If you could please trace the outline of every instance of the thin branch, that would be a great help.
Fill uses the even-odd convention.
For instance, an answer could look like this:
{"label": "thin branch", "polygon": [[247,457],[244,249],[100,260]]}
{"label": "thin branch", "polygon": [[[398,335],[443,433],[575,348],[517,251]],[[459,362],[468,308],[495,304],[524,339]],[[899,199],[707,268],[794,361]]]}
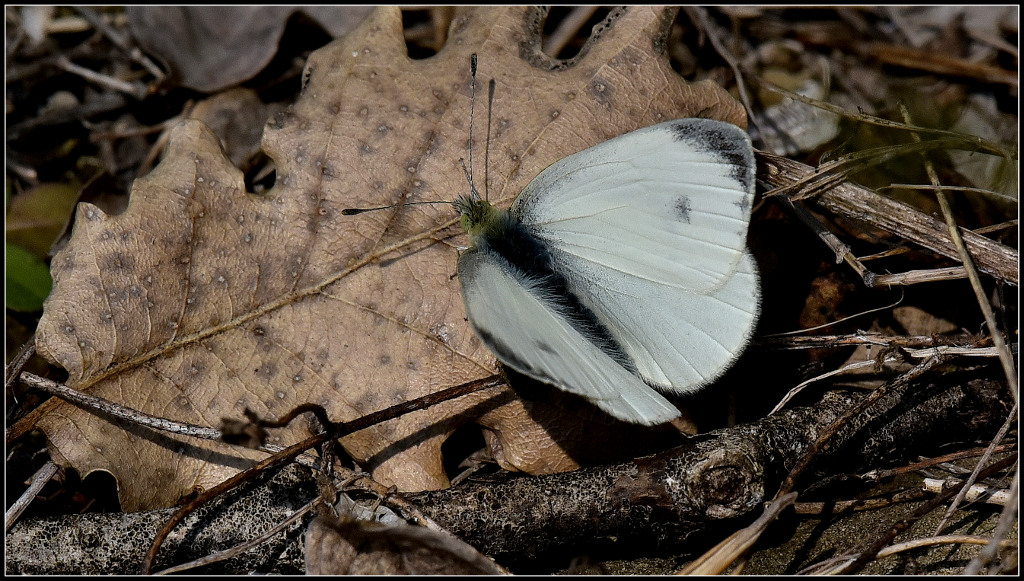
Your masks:
{"label": "thin branch", "polygon": [[54,462],[50,461],[45,464],[31,477],[29,486],[17,500],[9,507],[5,513],[5,531],[9,529],[14,524],[47,482],[58,472],[59,468]]}
{"label": "thin branch", "polygon": [[[986,453],[989,447],[964,450],[928,459],[891,470],[873,470],[862,475],[861,478],[866,481],[877,482],[883,479],[905,473],[912,472],[936,465],[960,459],[980,456]],[[1016,448],[1016,444],[1005,444],[996,447],[993,451],[995,453],[1001,453],[1008,452]]]}
{"label": "thin branch", "polygon": [[[924,157],[925,167],[932,185],[936,187],[935,194],[948,228],[951,239],[955,246],[961,262],[965,269],[989,330],[999,354],[1000,361],[1003,367],[1011,393],[1015,401],[1019,401],[1017,374],[1010,351],[997,324],[993,310],[986,296],[972,258],[965,245],[945,192],[940,187],[940,181],[931,161]],[[900,108],[905,120],[909,123],[910,117],[909,112],[902,103]],[[910,133],[914,141],[920,143],[922,138],[916,133]]]}
{"label": "thin branch", "polygon": [[1016,159],[1017,155],[1016,149],[1010,149],[1003,145],[978,136],[968,135],[951,131],[917,126],[898,122],[874,116],[861,112],[854,114],[840,107],[824,101],[810,98],[795,92],[789,91],[763,79],[753,76],[762,88],[826,111],[860,122],[888,128],[915,132],[919,134],[925,134],[958,140],[982,152],[1012,159]]}
{"label": "thin branch", "polygon": [[936,528],[935,535],[940,534],[955,510],[966,495],[969,489],[976,481],[982,469],[986,466],[996,447],[1002,440],[1013,426],[1016,425],[1018,405],[1016,403],[1013,408],[1007,416],[1006,420],[976,465],[970,476],[965,480],[965,484],[945,513],[942,519]]}
{"label": "thin branch", "polygon": [[217,429],[180,422],[149,415],[131,408],[125,407],[105,399],[93,396],[31,373],[23,372],[20,376],[21,381],[25,384],[61,398],[82,408],[93,410],[124,421],[167,433],[180,434],[208,440],[218,440],[221,436],[221,431]]}
{"label": "thin branch", "polygon": [[6,366],[5,371],[5,381],[7,393],[10,393],[21,371],[35,353],[35,344],[34,337],[22,345],[18,352]]}
{"label": "thin branch", "polygon": [[981,553],[970,562],[964,571],[964,575],[975,575],[980,573],[982,566],[994,560],[997,551],[1005,541],[1003,541],[1012,528],[1015,522],[1018,522],[1019,478],[1019,467],[1014,473],[1013,480],[1010,489],[1010,496],[1003,510],[989,543]]}

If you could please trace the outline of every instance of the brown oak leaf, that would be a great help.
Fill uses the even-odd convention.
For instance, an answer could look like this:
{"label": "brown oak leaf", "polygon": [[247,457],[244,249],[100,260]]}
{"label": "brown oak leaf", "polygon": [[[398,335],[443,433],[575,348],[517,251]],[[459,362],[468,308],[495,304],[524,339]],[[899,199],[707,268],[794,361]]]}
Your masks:
{"label": "brown oak leaf", "polygon": [[[36,337],[39,352],[68,371],[71,386],[159,416],[211,427],[250,408],[263,417],[275,417],[306,401],[323,405],[334,420],[346,420],[496,372],[495,360],[467,325],[456,276],[457,247],[467,244],[451,206],[400,204],[405,201],[450,200],[468,188],[459,160],[468,156],[471,53],[479,54],[479,80],[496,80],[489,153],[488,190],[491,201],[504,206],[547,164],[617,135],[665,120],[700,115],[744,125],[743,109],[721,88],[709,82],[687,84],[670,67],[663,45],[675,11],[635,6],[614,11],[575,59],[553,60],[539,50],[543,11],[522,7],[464,8],[457,13],[446,44],[435,57],[414,61],[407,56],[398,8],[376,9],[358,29],[310,56],[303,92],[295,106],[267,123],[262,147],[277,165],[276,185],[263,196],[246,193],[241,173],[224,158],[215,136],[199,122],[187,121],[175,130],[161,165],[134,185],[128,210],[110,217],[88,203],[79,206],[71,241],[51,262],[55,283]],[[440,444],[462,424],[477,422],[501,465],[534,473],[573,469],[581,459],[605,453],[597,443],[610,427],[597,411],[566,412],[521,400],[506,388],[494,388],[407,415],[342,439],[346,450],[381,481],[410,491],[446,486]],[[54,458],[81,471],[108,470],[118,479],[124,510],[170,505],[194,489],[215,485],[259,455],[227,446],[118,425],[62,402],[50,401],[33,416],[49,438]],[[290,444],[310,433],[302,421],[272,433],[277,443]],[[343,217],[342,208],[391,205],[394,209]],[[484,122],[474,126],[475,160],[483,160]],[[477,184],[483,184],[482,162],[476,162]]]}

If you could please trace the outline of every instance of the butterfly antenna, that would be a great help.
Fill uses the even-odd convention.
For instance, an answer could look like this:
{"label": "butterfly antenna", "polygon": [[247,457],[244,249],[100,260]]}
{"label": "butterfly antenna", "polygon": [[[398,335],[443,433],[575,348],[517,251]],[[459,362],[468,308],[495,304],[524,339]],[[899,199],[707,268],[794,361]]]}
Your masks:
{"label": "butterfly antenna", "polygon": [[485,199],[489,199],[489,155],[490,135],[492,119],[493,103],[496,87],[496,81],[492,78],[489,83],[488,100],[488,107],[487,126],[485,146],[485,177],[484,188]]}
{"label": "butterfly antenna", "polygon": [[469,166],[468,171],[463,163],[463,170],[466,174],[470,185],[471,195],[474,199],[481,199],[472,179],[473,173],[473,132],[475,113],[475,103],[476,83],[478,64],[478,57],[476,53],[471,54],[471,107],[469,127]]}

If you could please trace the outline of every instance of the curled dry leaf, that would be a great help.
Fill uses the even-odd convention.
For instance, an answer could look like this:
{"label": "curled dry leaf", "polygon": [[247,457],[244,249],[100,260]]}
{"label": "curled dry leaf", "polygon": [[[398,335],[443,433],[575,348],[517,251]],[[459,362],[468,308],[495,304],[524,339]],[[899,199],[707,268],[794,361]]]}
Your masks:
{"label": "curled dry leaf", "polygon": [[337,37],[355,28],[365,17],[371,8],[360,6],[312,7],[276,6],[206,6],[132,6],[127,9],[128,20],[134,36],[143,47],[167,63],[173,75],[183,86],[206,92],[215,92],[247,81],[261,71],[277,53],[279,41],[293,12],[303,11]]}
{"label": "curled dry leaf", "polygon": [[[495,358],[480,344],[466,321],[455,272],[458,246],[467,244],[448,205],[411,206],[347,217],[340,210],[419,200],[450,200],[468,188],[458,160],[467,155],[470,110],[469,55],[479,53],[480,80],[496,79],[489,173],[490,200],[504,206],[544,167],[565,156],[622,133],[668,119],[699,115],[744,124],[743,110],[723,89],[710,83],[686,84],[670,67],[662,45],[674,11],[639,7],[616,11],[578,57],[568,62],[552,60],[539,51],[543,12],[523,7],[465,9],[457,14],[446,46],[433,58],[415,61],[407,58],[398,8],[379,8],[355,32],[310,56],[306,86],[296,105],[267,124],[263,146],[278,168],[276,186],[261,197],[245,192],[241,174],[225,160],[212,133],[194,120],[175,129],[164,161],[133,188],[130,205],[122,215],[107,216],[91,205],[80,205],[71,242],[52,262],[56,285],[38,329],[38,351],[69,371],[69,385],[157,415],[211,427],[248,409],[273,418],[306,401],[323,405],[335,420],[348,420],[428,393],[495,373]],[[405,416],[345,438],[343,444],[378,480],[409,491],[446,486],[441,442],[463,423],[481,423],[501,465],[537,473],[572,469],[566,434],[587,438],[578,418],[538,425],[527,403],[496,387]],[[55,458],[86,473],[100,468],[116,475],[125,510],[170,505],[194,487],[209,487],[247,464],[252,454],[215,443],[195,441],[112,424],[61,402],[50,402],[35,415],[50,440]],[[272,433],[284,445],[308,434],[304,425]],[[476,160],[483,160],[484,122],[476,123]]]}
{"label": "curled dry leaf", "polygon": [[262,124],[269,116],[268,111],[270,107],[261,102],[255,91],[245,88],[235,88],[220,92],[196,104],[189,116],[202,122],[215,132],[220,139],[224,151],[232,164],[243,169],[252,157],[259,153],[262,133]]}
{"label": "curled dry leaf", "polygon": [[374,522],[354,520],[336,520],[320,517],[311,522],[306,535],[305,556],[307,575],[497,575],[507,573],[471,546],[449,534],[403,523],[388,525]]}

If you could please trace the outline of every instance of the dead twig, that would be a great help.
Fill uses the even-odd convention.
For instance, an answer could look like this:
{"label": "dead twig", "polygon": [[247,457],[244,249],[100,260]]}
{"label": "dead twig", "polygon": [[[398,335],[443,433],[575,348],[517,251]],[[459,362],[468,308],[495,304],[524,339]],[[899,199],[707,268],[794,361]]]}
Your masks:
{"label": "dead twig", "polygon": [[[882,196],[866,188],[848,182],[840,183],[832,183],[814,199],[817,204],[832,213],[862,222],[868,225],[907,239],[943,256],[959,260],[958,253],[943,222],[908,205]],[[960,233],[979,270],[1015,285],[1019,284],[1019,256],[1016,250],[962,228]],[[786,158],[759,151],[755,153],[758,163],[758,179],[771,187],[785,187],[815,175],[819,170]],[[869,276],[865,283],[874,287],[874,277]]]}

